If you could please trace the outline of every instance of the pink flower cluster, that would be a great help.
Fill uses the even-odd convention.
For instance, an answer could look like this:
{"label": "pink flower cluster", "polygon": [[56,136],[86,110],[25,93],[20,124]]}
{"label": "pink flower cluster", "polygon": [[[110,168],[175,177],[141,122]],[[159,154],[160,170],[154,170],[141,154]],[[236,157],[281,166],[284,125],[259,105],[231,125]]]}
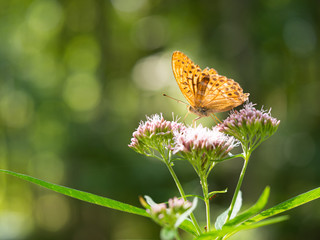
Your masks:
{"label": "pink flower cluster", "polygon": [[174,197],[173,199],[169,199],[168,204],[163,203],[152,205],[150,209],[147,209],[147,212],[156,219],[174,225],[176,221],[179,217],[182,214],[192,207],[192,203],[188,201]]}
{"label": "pink flower cluster", "polygon": [[249,140],[257,139],[261,139],[263,140],[272,135],[277,129],[281,121],[271,116],[271,109],[267,111],[263,109],[259,110],[255,109],[253,103],[248,103],[244,105],[244,108],[239,111],[233,111],[228,118],[224,120],[224,122],[218,125],[220,131],[235,137],[242,142]]}
{"label": "pink flower cluster", "polygon": [[172,198],[174,199],[169,199],[168,203],[169,207],[169,208],[174,209],[179,209],[186,210],[192,207],[192,203],[188,201],[183,200],[182,198],[178,199],[177,197]]}
{"label": "pink flower cluster", "polygon": [[172,141],[173,135],[173,131],[179,131],[185,128],[184,125],[175,121],[168,121],[163,118],[162,114],[156,114],[150,117],[148,117],[146,122],[141,121],[139,126],[135,132],[133,133],[133,137],[130,144],[128,146],[141,153],[144,153],[145,147],[150,148],[156,149],[160,147],[168,147]]}
{"label": "pink flower cluster", "polygon": [[239,144],[233,137],[230,137],[223,133],[219,131],[219,129],[215,127],[211,129],[204,127],[200,124],[195,128],[190,127],[186,128],[182,131],[174,132],[174,142],[173,153],[179,153],[177,152],[186,153],[192,153],[193,157],[195,153],[199,153],[202,157],[204,153],[209,156],[210,156],[211,160],[216,160],[226,156],[229,151]]}
{"label": "pink flower cluster", "polygon": [[160,204],[156,204],[150,207],[152,208],[150,209],[145,210],[150,214],[154,216],[156,216],[160,219],[162,219],[164,217],[164,213],[166,213],[167,209],[167,205],[164,203],[158,203]]}
{"label": "pink flower cluster", "polygon": [[267,112],[268,111],[262,109],[260,110],[255,109],[253,103],[247,103],[239,112],[237,111],[232,112],[231,115],[219,126],[223,129],[227,129],[229,127],[242,126],[243,124],[250,125],[258,122],[263,124],[266,125],[269,123],[273,126],[277,126],[280,124],[280,120],[278,120],[275,118],[271,117],[271,109]]}

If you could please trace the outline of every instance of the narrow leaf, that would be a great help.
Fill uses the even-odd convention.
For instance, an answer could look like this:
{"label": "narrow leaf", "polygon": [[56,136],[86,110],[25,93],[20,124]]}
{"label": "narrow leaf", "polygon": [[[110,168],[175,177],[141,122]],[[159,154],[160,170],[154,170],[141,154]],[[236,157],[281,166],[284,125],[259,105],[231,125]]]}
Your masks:
{"label": "narrow leaf", "polygon": [[250,208],[242,213],[236,217],[228,221],[224,226],[224,227],[228,227],[240,224],[241,223],[255,215],[262,210],[265,206],[268,200],[269,195],[270,191],[270,187],[268,185],[264,190],[257,202]]}
{"label": "narrow leaf", "polygon": [[226,210],[221,214],[217,217],[215,224],[215,229],[219,230],[223,228],[222,227],[224,224],[227,218],[229,210],[229,208]]}
{"label": "narrow leaf", "polygon": [[150,205],[148,206],[152,206],[150,207],[154,206],[158,204],[154,202],[152,198],[146,195],[144,196],[146,200],[146,202]]}
{"label": "narrow leaf", "polygon": [[243,154],[240,154],[234,155],[230,153],[228,153],[228,157],[225,158],[220,160],[216,160],[215,162],[222,162],[228,160],[235,159],[233,158],[243,157]]}
{"label": "narrow leaf", "polygon": [[233,210],[231,214],[230,219],[232,219],[237,215],[241,208],[242,204],[242,192],[240,191],[239,190],[238,194]]}
{"label": "narrow leaf", "polygon": [[[281,222],[289,219],[289,216],[282,216],[278,217],[272,218],[271,219],[258,222],[254,223],[253,223],[249,225],[242,224],[237,227],[229,234],[228,233],[228,237],[235,234],[240,231],[245,230],[253,229],[269,225]],[[229,228],[232,229],[232,228],[233,227]],[[226,236],[225,233],[224,236]]]}
{"label": "narrow leaf", "polygon": [[[94,204],[129,213],[135,214],[146,217],[150,217],[146,210],[131,205],[107,198],[103,197],[93,194],[82,191],[77,190],[59,185],[47,182],[27,175],[18,173],[12,171],[0,169],[0,173],[1,172],[14,176],[29,182],[39,185],[43,187],[65,195],[70,197]],[[194,235],[197,235],[197,231],[191,222],[186,219],[180,226],[180,228]]]}
{"label": "narrow leaf", "polygon": [[144,209],[140,208],[127,204],[107,198],[96,195],[82,191],[77,190],[59,185],[47,182],[27,175],[13,172],[8,170],[4,170],[0,169],[0,172],[6,173],[11,175],[33,183],[54,191],[74,198],[91,203],[102,206],[121,211],[135,214],[143,216],[149,216]]}
{"label": "narrow leaf", "polygon": [[246,223],[255,222],[257,222],[270,217],[289,210],[309,202],[316,199],[320,197],[320,187],[315,189],[314,189],[307,192],[299,195],[279,204],[273,207],[266,210],[252,218],[247,221]]}
{"label": "narrow leaf", "polygon": [[226,188],[225,190],[217,191],[213,191],[208,194],[209,198],[209,199],[215,195],[218,194],[222,193],[226,193],[228,189]]}
{"label": "narrow leaf", "polygon": [[[218,230],[220,230],[225,223],[228,215],[229,209],[229,207],[227,210],[222,213],[222,214],[218,216],[216,221],[215,224],[215,228]],[[234,218],[236,216],[240,209],[242,204],[242,195],[241,191],[239,191],[235,204],[235,205],[232,212],[230,219]]]}
{"label": "narrow leaf", "polygon": [[[193,194],[188,194],[190,195],[185,195],[186,198],[192,197],[195,198],[195,197],[199,199],[202,199],[204,202],[204,198],[202,196]],[[179,199],[183,198],[184,197],[179,197]]]}
{"label": "narrow leaf", "polygon": [[234,234],[242,230],[247,230],[256,228],[272,224],[284,221],[288,219],[288,216],[280,216],[282,217],[278,217],[263,221],[257,223],[253,223],[249,225],[246,225],[242,224],[236,227],[226,227],[221,230],[213,231],[205,233],[202,234],[194,239],[195,240],[210,240],[214,239],[218,237],[223,237],[227,236],[229,237]]}

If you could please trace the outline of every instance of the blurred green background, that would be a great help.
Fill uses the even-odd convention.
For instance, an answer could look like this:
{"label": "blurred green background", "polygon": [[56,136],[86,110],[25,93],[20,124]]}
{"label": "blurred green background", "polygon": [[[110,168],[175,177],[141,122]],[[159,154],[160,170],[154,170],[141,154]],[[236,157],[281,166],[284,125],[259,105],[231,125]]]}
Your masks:
{"label": "blurred green background", "polygon": [[[319,66],[320,2],[309,0],[212,1],[128,0],[95,1],[91,0],[0,0],[0,167],[34,176],[45,180],[108,197],[140,207],[137,196],[148,194],[158,203],[179,194],[164,164],[137,154],[128,147],[132,133],[146,115],[162,112],[167,120],[172,119],[172,113],[183,117],[186,112],[185,106],[162,96],[162,93],[184,100],[171,71],[171,55],[174,50],[181,50],[202,67],[214,67],[221,74],[236,79],[258,107],[272,108],[272,115],[281,120],[278,132],[254,152],[243,185],[244,208],[254,203],[266,185],[272,186],[269,207],[320,185],[320,151],[319,147],[320,119],[319,95],[320,91]],[[148,219],[111,210],[74,200],[11,177],[0,175],[0,239],[72,239],[76,240],[129,239],[159,239],[159,227]],[[289,212],[292,217],[289,221],[236,235],[233,239],[276,240],[320,239],[320,202],[316,201]],[[213,170],[209,181],[211,190],[229,189],[229,193],[213,199],[213,219],[229,205],[241,168],[241,159],[219,165]],[[180,161],[175,168],[187,193],[200,193],[199,181],[189,165]],[[214,123],[209,119],[200,119],[200,123],[210,126]],[[191,123],[194,116],[189,115],[186,122]],[[224,113],[218,116],[223,119],[228,115]],[[200,215],[199,220],[204,221],[204,216]]]}

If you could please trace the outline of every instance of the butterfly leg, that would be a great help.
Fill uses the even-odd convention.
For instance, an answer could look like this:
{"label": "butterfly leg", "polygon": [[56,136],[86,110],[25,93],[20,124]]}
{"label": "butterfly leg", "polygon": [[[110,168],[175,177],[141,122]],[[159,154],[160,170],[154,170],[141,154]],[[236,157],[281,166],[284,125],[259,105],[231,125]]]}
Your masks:
{"label": "butterfly leg", "polygon": [[183,123],[185,123],[185,120],[189,113],[189,110],[183,119]]}
{"label": "butterfly leg", "polygon": [[222,123],[221,122],[221,121],[216,115],[212,113],[212,115],[209,115],[212,117],[216,124]]}
{"label": "butterfly leg", "polygon": [[193,120],[193,122],[192,126],[195,127],[196,127],[196,121],[200,119],[201,118],[203,117],[201,116],[198,117]]}

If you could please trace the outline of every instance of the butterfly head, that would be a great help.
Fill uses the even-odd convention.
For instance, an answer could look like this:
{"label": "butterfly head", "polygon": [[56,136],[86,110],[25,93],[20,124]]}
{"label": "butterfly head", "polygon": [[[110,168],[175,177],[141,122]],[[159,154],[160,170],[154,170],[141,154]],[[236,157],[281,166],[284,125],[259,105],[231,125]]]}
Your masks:
{"label": "butterfly head", "polygon": [[201,117],[205,117],[209,116],[209,109],[204,107],[194,107],[190,105],[188,107],[188,111],[197,115]]}

